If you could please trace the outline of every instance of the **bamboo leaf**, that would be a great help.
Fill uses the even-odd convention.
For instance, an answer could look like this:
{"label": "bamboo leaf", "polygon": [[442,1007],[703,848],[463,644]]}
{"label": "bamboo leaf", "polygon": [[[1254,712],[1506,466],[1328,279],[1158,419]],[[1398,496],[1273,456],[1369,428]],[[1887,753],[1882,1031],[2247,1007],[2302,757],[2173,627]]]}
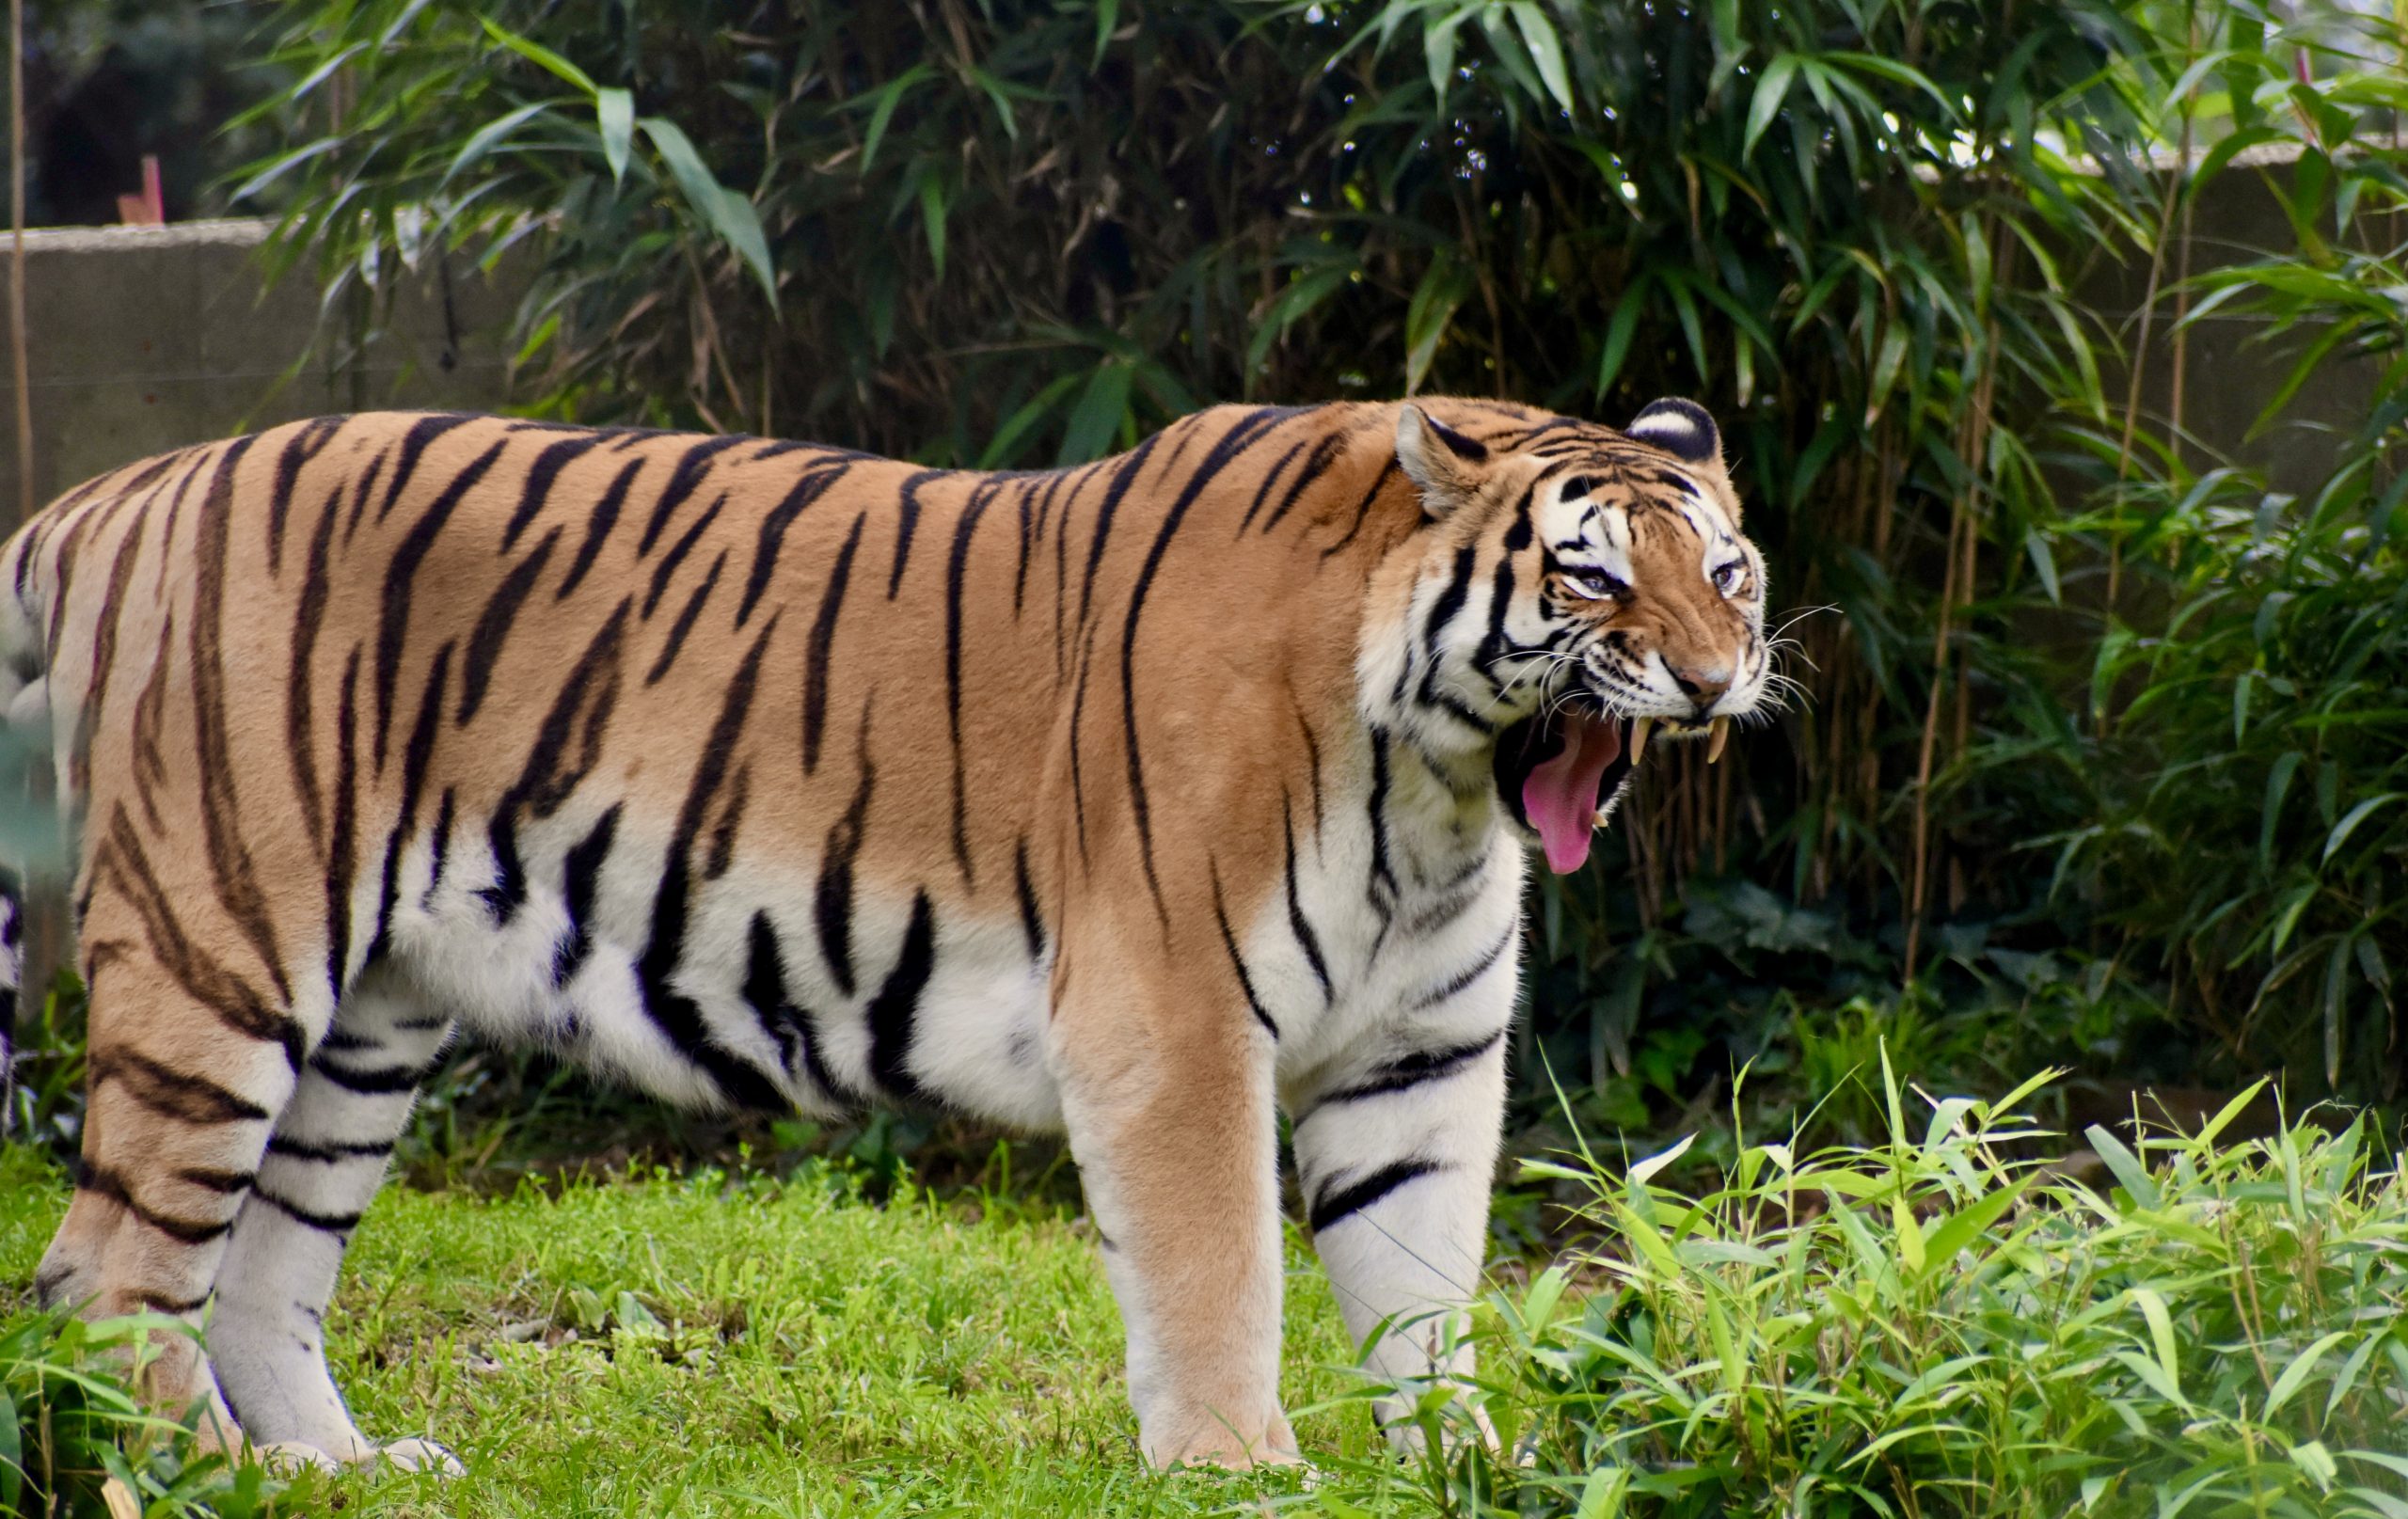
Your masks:
{"label": "bamboo leaf", "polygon": [[751,200],[721,185],[705,167],[689,137],[674,123],[659,117],[645,117],[637,123],[653,144],[694,212],[734,250],[756,277],[773,310],[778,303],[775,276],[764,231]]}
{"label": "bamboo leaf", "polygon": [[2098,1124],[2085,1129],[2085,1139],[2137,1206],[2147,1210],[2156,1211],[2161,1206],[2159,1190],[2143,1163],[2114,1132]]}
{"label": "bamboo leaf", "polygon": [[1472,287],[1472,273],[1451,255],[1443,252],[1433,261],[1410,301],[1404,324],[1407,347],[1404,391],[1408,396],[1418,392],[1452,318]]}
{"label": "bamboo leaf", "polygon": [[614,183],[623,182],[630,154],[634,121],[633,94],[626,88],[611,87],[599,90],[595,97],[597,127],[603,144],[606,161],[611,172]]}
{"label": "bamboo leaf", "polygon": [[2384,792],[2359,801],[2334,827],[2326,841],[2320,863],[2329,863],[2335,854],[2364,821],[2386,806],[2399,800],[2408,792]]}
{"label": "bamboo leaf", "polygon": [[1529,0],[1514,0],[1510,8],[1546,90],[1566,112],[1574,110],[1575,101],[1561,46],[1555,26],[1539,5]]}
{"label": "bamboo leaf", "polygon": [[595,96],[598,88],[594,81],[580,69],[555,51],[499,25],[489,18],[480,18],[483,29],[491,39],[512,52],[529,59],[590,97]]}
{"label": "bamboo leaf", "polygon": [[1742,140],[1741,158],[1748,158],[1782,106],[1799,64],[1798,55],[1783,53],[1772,60],[1756,85],[1751,102]]}

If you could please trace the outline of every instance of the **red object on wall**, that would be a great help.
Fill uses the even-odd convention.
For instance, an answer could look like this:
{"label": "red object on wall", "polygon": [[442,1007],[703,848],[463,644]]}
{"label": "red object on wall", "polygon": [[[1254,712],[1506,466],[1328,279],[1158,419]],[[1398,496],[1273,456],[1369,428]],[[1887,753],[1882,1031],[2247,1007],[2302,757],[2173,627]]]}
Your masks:
{"label": "red object on wall", "polygon": [[166,223],[160,169],[157,156],[146,154],[142,160],[143,185],[139,194],[118,196],[118,204],[122,224],[132,226],[158,226]]}

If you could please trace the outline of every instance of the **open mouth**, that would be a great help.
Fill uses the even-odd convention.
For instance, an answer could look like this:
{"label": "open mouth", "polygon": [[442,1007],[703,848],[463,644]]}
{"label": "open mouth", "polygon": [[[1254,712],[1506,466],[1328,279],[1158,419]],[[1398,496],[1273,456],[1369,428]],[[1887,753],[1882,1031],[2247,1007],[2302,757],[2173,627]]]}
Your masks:
{"label": "open mouth", "polygon": [[1538,834],[1550,869],[1560,875],[1579,869],[1587,860],[1603,800],[1619,789],[1641,756],[1653,730],[1708,736],[1708,763],[1719,759],[1727,733],[1726,718],[1700,725],[1661,719],[1633,719],[1565,708],[1526,719],[1500,734],[1493,763],[1499,793],[1519,822]]}

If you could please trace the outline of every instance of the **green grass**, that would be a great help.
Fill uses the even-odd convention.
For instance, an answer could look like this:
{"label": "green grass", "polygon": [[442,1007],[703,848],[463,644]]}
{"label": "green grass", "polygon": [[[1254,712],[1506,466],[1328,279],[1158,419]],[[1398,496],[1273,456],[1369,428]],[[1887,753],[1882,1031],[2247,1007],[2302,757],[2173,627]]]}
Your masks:
{"label": "green grass", "polygon": [[[1704,1519],[1704,1515],[2165,1519],[2176,1515],[2408,1519],[2408,1190],[2401,1153],[2365,1116],[2321,1110],[2244,1144],[2223,1133],[2256,1094],[2245,1092],[2194,1135],[2151,1135],[2137,1152],[2100,1127],[2083,1135],[2099,1162],[2095,1187],[2037,1158],[2067,1150],[2018,1115],[2038,1080],[1994,1104],[1902,1092],[1884,1062],[1877,1089],[1891,1140],[1870,1148],[1748,1145],[1702,1188],[1668,1187],[1679,1151],[1629,1164],[1539,1166],[1588,1189],[1595,1241],[1520,1290],[1492,1295],[1477,1315],[1487,1413],[1531,1464],[1499,1468],[1474,1449],[1407,1473],[1368,1464],[1340,1487],[1382,1511],[1411,1492],[1419,1511],[1531,1519]],[[1358,1511],[1333,1490],[1320,1503],[1338,1519]],[[1461,1416],[1432,1398],[1432,1426]]]}
{"label": "green grass", "polygon": [[[816,1171],[782,1184],[706,1174],[574,1186],[553,1196],[529,1186],[504,1198],[388,1189],[359,1233],[327,1327],[336,1375],[372,1437],[428,1434],[452,1446],[469,1471],[454,1482],[404,1475],[345,1478],[336,1486],[381,1515],[571,1515],[1196,1514],[1300,1490],[1293,1476],[1151,1475],[1138,1459],[1122,1375],[1119,1321],[1090,1240],[1067,1221],[969,1203],[869,1206]],[[65,1180],[23,1151],[0,1151],[0,1330],[22,1320],[30,1275],[66,1202]],[[1291,1410],[1343,1391],[1348,1347],[1319,1268],[1301,1250],[1292,1254],[1285,1389]],[[1298,1434],[1313,1452],[1366,1454],[1371,1435],[1358,1408],[1304,1417]],[[325,1511],[331,1494],[301,1485],[291,1495],[304,1511]]]}
{"label": "green grass", "polygon": [[[1466,1411],[1441,1387],[1418,1389],[1434,1456],[1401,1466],[1371,1435],[1328,1290],[1304,1250],[1293,1250],[1286,1393],[1322,1479],[1146,1471],[1122,1388],[1118,1320],[1088,1239],[1055,1213],[990,1197],[873,1205],[822,1168],[781,1181],[658,1174],[494,1196],[388,1190],[364,1228],[328,1327],[339,1373],[372,1434],[445,1439],[469,1466],[457,1482],[390,1473],[297,1483],[283,1507],[413,1515],[1314,1514],[1579,1519],[1827,1516],[1830,1519],[2408,1519],[2408,1189],[2401,1153],[2363,1116],[2321,1110],[2245,1143],[2227,1132],[2254,1090],[2193,1135],[2154,1134],[2135,1149],[2093,1127],[2082,1160],[2020,1115],[2040,1080],[1996,1101],[1926,1098],[1890,1078],[1872,1094],[1891,1138],[1872,1147],[1739,1142],[1728,1168],[1673,1151],[1627,1164],[1582,1155],[1525,1169],[1586,1191],[1590,1240],[1524,1284],[1497,1288],[1475,1308],[1480,1405],[1524,1464],[1500,1464],[1461,1432]],[[25,1150],[0,1150],[0,1398],[67,1385],[85,1328],[58,1339],[16,1303],[66,1198],[62,1177]],[[225,1477],[141,1452],[119,1474],[203,1494]],[[99,1461],[131,1412],[97,1385],[84,1450]],[[230,1519],[258,1510],[240,1491],[210,1499]]]}

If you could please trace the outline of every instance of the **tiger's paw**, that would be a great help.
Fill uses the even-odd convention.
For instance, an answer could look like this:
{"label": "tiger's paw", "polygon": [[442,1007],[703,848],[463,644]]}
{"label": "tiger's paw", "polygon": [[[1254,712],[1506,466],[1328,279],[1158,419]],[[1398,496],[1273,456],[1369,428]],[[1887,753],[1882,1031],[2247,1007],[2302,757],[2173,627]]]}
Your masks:
{"label": "tiger's paw", "polygon": [[1309,1466],[1300,1452],[1292,1431],[1284,1416],[1275,1415],[1261,1432],[1248,1439],[1226,1423],[1215,1420],[1195,1430],[1169,1450],[1153,1449],[1147,1452],[1156,1468],[1167,1470],[1202,1468],[1242,1472],[1258,1468]]}

